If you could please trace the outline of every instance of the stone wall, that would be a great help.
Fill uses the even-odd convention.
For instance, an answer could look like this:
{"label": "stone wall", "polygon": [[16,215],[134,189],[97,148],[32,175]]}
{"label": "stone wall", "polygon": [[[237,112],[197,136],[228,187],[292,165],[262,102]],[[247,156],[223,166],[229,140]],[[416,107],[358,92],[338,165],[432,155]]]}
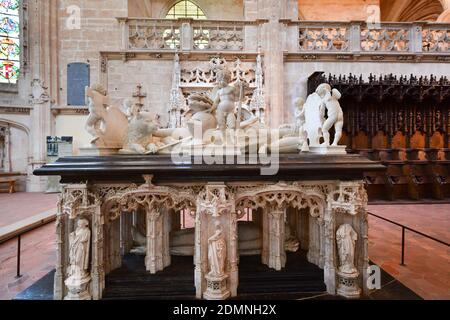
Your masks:
{"label": "stone wall", "polygon": [[298,0],[299,14],[301,20],[333,21],[337,21],[366,20],[371,13],[368,9],[368,6],[373,5],[379,6],[381,0],[323,0],[319,1],[315,0]]}
{"label": "stone wall", "polygon": [[[120,49],[121,39],[121,35],[119,25],[115,17],[120,17],[127,16],[127,0],[61,0],[59,8],[59,37],[60,41],[59,58],[60,74],[59,72],[60,94],[60,100],[58,104],[61,106],[67,105],[67,64],[74,62],[83,62],[90,64],[91,84],[99,82],[100,58],[99,51],[112,51]],[[81,9],[81,29],[71,29],[67,28],[67,8],[71,5],[78,5]]]}
{"label": "stone wall", "polygon": [[121,60],[109,61],[108,76],[108,91],[111,98],[115,104],[122,105],[123,99],[132,99],[132,95],[136,90],[137,83],[143,85],[142,91],[146,93],[147,97],[143,101],[145,108],[161,115],[161,121],[164,125],[168,119],[168,106],[172,81],[172,75],[174,63],[170,60],[165,60],[129,61],[124,64]]}
{"label": "stone wall", "polygon": [[[220,1],[210,0],[194,0],[192,2],[199,6],[203,11],[208,19],[215,20],[244,20],[244,11],[243,0],[224,0]],[[133,17],[165,18],[166,14],[172,6],[180,0],[128,0],[128,16]]]}

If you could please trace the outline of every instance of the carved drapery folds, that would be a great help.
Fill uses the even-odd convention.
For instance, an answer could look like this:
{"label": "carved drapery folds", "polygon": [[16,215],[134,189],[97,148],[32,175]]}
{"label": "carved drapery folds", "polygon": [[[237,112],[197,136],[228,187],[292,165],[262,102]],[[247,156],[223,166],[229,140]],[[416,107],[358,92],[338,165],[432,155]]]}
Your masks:
{"label": "carved drapery folds", "polygon": [[[59,198],[58,205],[58,211],[56,224],[57,238],[57,258],[54,288],[54,299],[60,299],[64,298],[74,300],[96,298],[100,295],[97,293],[103,289],[101,275],[98,255],[99,237],[98,232],[101,224],[100,209],[100,201],[98,197],[88,189],[86,184],[65,186]],[[79,262],[82,260],[83,269]],[[88,228],[92,225],[92,231]]]}

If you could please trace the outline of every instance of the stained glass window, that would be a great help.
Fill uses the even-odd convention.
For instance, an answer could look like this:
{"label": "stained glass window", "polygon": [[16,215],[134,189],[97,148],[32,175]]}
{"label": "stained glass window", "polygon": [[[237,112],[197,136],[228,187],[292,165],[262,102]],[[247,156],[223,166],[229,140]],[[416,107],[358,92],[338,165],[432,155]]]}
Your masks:
{"label": "stained glass window", "polygon": [[175,19],[183,17],[193,18],[196,19],[206,19],[206,17],[202,9],[195,4],[190,1],[185,0],[177,2],[174,6],[173,4],[172,8],[169,11],[166,17],[166,18],[171,19]]}
{"label": "stained glass window", "polygon": [[20,41],[20,21],[19,16],[20,0],[0,0],[0,83],[17,83],[17,80],[20,73],[20,54],[21,50]]}

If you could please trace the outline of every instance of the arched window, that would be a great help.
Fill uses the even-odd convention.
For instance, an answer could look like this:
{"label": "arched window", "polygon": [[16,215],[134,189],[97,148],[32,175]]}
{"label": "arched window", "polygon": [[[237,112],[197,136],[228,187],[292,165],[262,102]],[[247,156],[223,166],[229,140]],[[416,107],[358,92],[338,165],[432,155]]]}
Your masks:
{"label": "arched window", "polygon": [[187,0],[182,0],[173,5],[169,11],[166,16],[167,19],[175,19],[185,17],[197,19],[206,19],[206,17],[202,9],[192,2]]}
{"label": "arched window", "polygon": [[0,0],[0,83],[4,83],[13,84],[17,83],[20,71],[20,55],[21,51],[20,38],[20,21],[19,16],[20,4],[20,0]]}

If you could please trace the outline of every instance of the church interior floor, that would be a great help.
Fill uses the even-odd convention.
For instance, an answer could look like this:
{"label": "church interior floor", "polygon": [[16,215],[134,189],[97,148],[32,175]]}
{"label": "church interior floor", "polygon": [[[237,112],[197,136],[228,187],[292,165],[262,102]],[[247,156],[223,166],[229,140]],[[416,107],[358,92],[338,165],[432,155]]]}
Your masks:
{"label": "church interior floor", "polygon": [[[395,287],[400,285],[398,281],[425,299],[450,299],[450,273],[448,272],[450,264],[450,252],[447,247],[406,231],[405,266],[400,266],[401,244],[401,228],[374,217],[369,216],[369,253],[371,261],[381,266],[383,270],[397,279],[386,282],[386,286]],[[21,273],[23,277],[15,280],[17,240],[13,239],[0,245],[0,299],[11,299],[43,277],[52,278],[48,274],[53,270],[56,259],[54,222],[23,236],[22,240],[21,263]],[[369,205],[369,211],[401,223],[442,240],[448,242],[450,237],[450,204],[429,204],[425,205]],[[0,224],[7,220],[3,218],[20,217],[15,220],[23,220],[25,214],[36,213],[50,209],[56,205],[56,195],[16,194],[23,197],[13,205],[8,204],[4,198],[12,195],[0,195]],[[241,290],[246,287],[243,281]],[[244,263],[240,268],[245,268]],[[189,226],[188,220],[185,226]]]}
{"label": "church interior floor", "polygon": [[30,193],[21,192],[21,193],[8,194],[0,193],[0,228],[33,216],[52,209],[56,210],[56,206],[58,194]]}

